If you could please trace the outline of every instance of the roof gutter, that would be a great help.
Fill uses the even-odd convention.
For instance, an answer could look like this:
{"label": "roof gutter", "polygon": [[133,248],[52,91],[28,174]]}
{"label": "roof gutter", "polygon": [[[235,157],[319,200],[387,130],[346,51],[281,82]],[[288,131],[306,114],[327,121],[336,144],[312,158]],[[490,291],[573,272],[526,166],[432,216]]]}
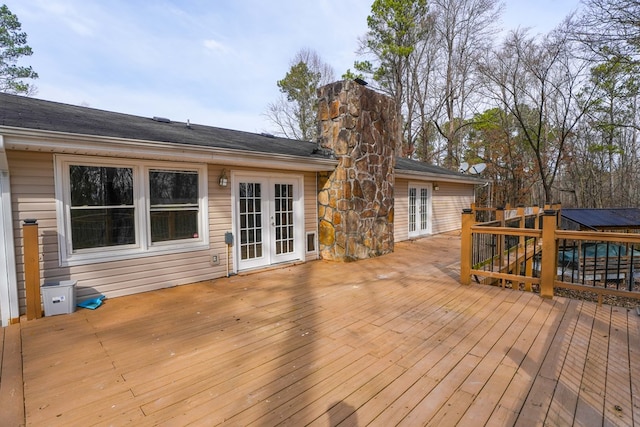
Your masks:
{"label": "roof gutter", "polygon": [[440,182],[447,182],[467,184],[483,185],[493,181],[489,179],[473,178],[469,176],[457,176],[433,173],[416,171],[396,170],[395,173],[395,178],[412,179],[420,179],[424,180],[425,178]]}
{"label": "roof gutter", "polygon": [[100,136],[0,126],[0,136],[4,136],[4,145],[6,150],[22,150],[65,154],[88,155],[165,160],[202,162],[226,165],[307,171],[332,171],[337,164],[337,160],[317,157],[306,157],[211,147],[174,143]]}

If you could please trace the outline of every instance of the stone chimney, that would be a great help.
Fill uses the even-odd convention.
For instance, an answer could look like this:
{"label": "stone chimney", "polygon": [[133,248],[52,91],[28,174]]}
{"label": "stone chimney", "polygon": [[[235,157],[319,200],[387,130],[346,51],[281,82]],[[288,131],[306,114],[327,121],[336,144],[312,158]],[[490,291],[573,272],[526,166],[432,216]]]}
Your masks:
{"label": "stone chimney", "polygon": [[346,261],[368,258],[393,252],[394,194],[394,172],[396,148],[399,143],[400,123],[393,100],[353,81],[339,81],[318,89],[318,102],[319,150],[338,159],[338,166],[333,172],[321,175],[318,184],[319,248],[322,258],[326,259]]}

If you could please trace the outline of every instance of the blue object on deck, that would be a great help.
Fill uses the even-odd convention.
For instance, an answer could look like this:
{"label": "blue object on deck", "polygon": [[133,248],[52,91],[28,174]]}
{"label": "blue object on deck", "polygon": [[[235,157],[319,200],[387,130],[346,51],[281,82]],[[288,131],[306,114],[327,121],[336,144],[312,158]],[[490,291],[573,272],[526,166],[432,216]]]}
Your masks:
{"label": "blue object on deck", "polygon": [[77,303],[77,306],[80,307],[89,309],[94,310],[98,308],[102,303],[102,300],[105,299],[105,295],[100,295],[100,296],[96,298],[90,299]]}

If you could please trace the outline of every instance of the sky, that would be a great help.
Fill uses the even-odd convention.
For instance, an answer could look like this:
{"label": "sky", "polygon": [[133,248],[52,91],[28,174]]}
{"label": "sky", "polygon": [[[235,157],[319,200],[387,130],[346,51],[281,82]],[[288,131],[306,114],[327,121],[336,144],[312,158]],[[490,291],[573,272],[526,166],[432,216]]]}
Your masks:
{"label": "sky", "polygon": [[[259,133],[276,131],[265,115],[269,104],[276,101],[280,95],[276,82],[285,76],[296,53],[303,48],[313,49],[327,63],[333,67],[338,78],[357,61],[358,39],[367,32],[366,21],[374,0],[15,0],[0,0],[18,17],[34,54],[20,61],[20,65],[31,65],[38,74],[36,98],[149,117],[158,116],[181,121]],[[529,28],[533,34],[548,32],[579,6],[579,0],[506,0],[502,24],[503,29]]]}

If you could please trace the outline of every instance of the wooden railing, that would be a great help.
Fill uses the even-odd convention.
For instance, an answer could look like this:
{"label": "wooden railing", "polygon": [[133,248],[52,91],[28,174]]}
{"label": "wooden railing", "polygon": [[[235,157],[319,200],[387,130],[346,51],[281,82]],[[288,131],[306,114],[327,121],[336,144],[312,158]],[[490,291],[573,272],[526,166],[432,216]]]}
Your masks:
{"label": "wooden railing", "polygon": [[515,210],[495,210],[495,221],[479,223],[475,221],[476,213],[471,209],[464,210],[462,216],[461,267],[461,283],[468,284],[475,282],[531,291],[538,291],[542,297],[553,298],[555,288],[564,288],[597,293],[599,303],[604,295],[613,295],[640,299],[640,234],[605,232],[566,231],[558,229],[560,208],[556,205],[544,208],[519,208]]}

